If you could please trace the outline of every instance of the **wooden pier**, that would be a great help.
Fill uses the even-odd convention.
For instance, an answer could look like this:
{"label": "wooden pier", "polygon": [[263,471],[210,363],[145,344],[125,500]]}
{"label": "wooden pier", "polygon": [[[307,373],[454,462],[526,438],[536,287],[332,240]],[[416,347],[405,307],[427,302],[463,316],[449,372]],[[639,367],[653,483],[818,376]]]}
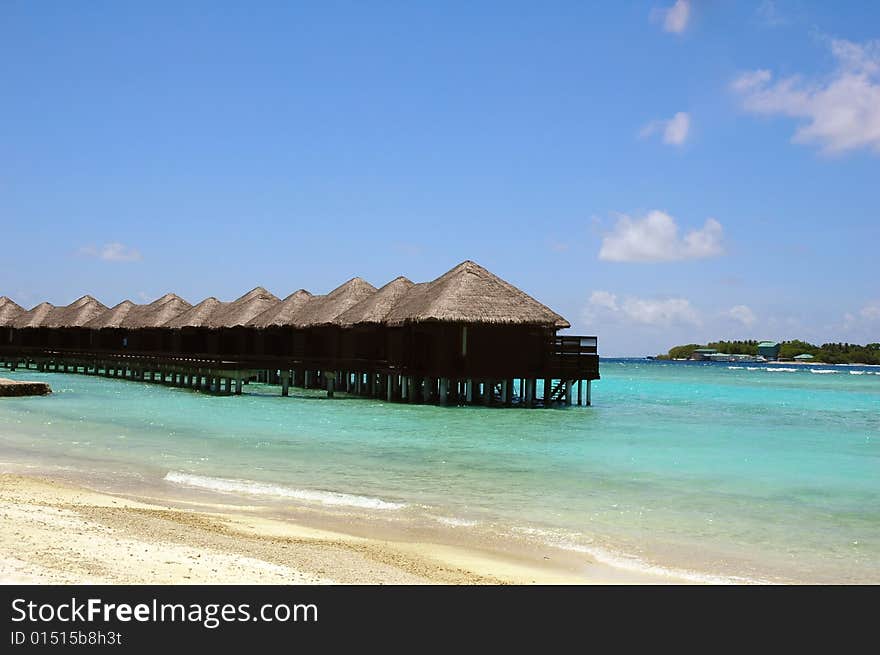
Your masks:
{"label": "wooden pier", "polygon": [[[67,350],[17,349],[14,355],[4,347],[0,365],[8,370],[29,369],[44,372],[88,375],[189,389],[219,395],[241,395],[244,385],[253,382],[279,386],[281,396],[289,396],[291,388],[324,390],[330,399],[338,395],[366,397],[395,402],[448,405],[480,405],[500,407],[546,407],[568,405],[591,406],[591,378],[538,378],[514,377],[501,379],[444,377],[409,374],[379,362],[371,362],[369,368],[356,365],[341,371],[323,368],[320,363],[289,360],[216,358],[209,355],[193,356],[171,356],[160,353],[128,353]],[[544,393],[539,393],[539,379]]]}
{"label": "wooden pier", "polygon": [[592,404],[592,381],[599,378],[597,337],[556,334],[569,325],[563,318],[473,262],[465,262],[434,281],[418,284],[399,277],[378,290],[357,277],[322,297],[300,290],[281,300],[259,287],[229,304],[210,298],[193,307],[171,293],[143,307],[127,301],[109,309],[88,295],[63,308],[42,303],[28,312],[5,299],[0,299],[0,365],[13,370],[17,368],[107,377],[183,388],[221,395],[243,394],[243,386],[255,382],[279,386],[281,396],[289,396],[291,388],[321,390],[329,397],[359,396],[388,402],[501,407],[544,407]]}

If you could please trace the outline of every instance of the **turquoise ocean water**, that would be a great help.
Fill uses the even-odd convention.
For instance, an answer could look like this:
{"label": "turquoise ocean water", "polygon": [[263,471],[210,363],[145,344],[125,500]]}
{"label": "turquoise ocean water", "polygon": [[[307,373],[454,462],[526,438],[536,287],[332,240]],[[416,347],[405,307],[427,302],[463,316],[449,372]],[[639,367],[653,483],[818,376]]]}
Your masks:
{"label": "turquoise ocean water", "polygon": [[276,387],[250,385],[243,397],[219,397],[141,383],[22,370],[2,376],[49,381],[56,393],[48,397],[0,400],[0,463],[74,472],[124,487],[127,480],[146,481],[169,490],[199,489],[258,503],[288,504],[439,526],[462,534],[549,544],[624,568],[674,572],[698,579],[821,582],[880,582],[880,368],[665,362],[614,359],[601,362],[602,380],[594,384],[594,407],[532,411],[399,405],[357,398],[324,399],[318,392],[281,398]]}

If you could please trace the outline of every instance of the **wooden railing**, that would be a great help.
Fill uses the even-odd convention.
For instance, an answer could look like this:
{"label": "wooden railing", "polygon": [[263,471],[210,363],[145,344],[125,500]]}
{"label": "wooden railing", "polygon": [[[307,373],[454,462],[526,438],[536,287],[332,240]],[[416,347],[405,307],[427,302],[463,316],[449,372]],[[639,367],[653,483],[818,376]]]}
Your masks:
{"label": "wooden railing", "polygon": [[548,342],[546,354],[542,359],[543,364],[536,363],[521,370],[519,366],[507,366],[505,361],[494,362],[492,366],[471,370],[467,366],[461,370],[413,370],[396,362],[373,358],[327,357],[308,357],[292,355],[225,355],[210,353],[171,353],[164,351],[150,351],[10,346],[0,346],[0,358],[76,362],[80,364],[115,363],[159,370],[177,367],[182,368],[239,371],[310,369],[324,371],[381,371],[430,376],[497,378],[524,377],[577,380],[599,378],[599,360],[597,350],[597,338],[593,336],[555,336]]}
{"label": "wooden railing", "polygon": [[593,336],[555,336],[555,349],[554,354],[558,356],[598,355],[597,337]]}
{"label": "wooden railing", "polygon": [[385,360],[347,358],[246,355],[242,356],[201,353],[171,353],[159,351],[53,348],[13,346],[0,346],[0,357],[37,360],[59,359],[68,362],[84,362],[109,361],[159,367],[175,366],[233,370],[293,369],[301,367],[317,370],[366,370],[391,368]]}
{"label": "wooden railing", "polygon": [[550,358],[550,365],[552,376],[559,379],[598,379],[599,375],[598,340],[595,336],[557,336],[554,339],[553,347]]}

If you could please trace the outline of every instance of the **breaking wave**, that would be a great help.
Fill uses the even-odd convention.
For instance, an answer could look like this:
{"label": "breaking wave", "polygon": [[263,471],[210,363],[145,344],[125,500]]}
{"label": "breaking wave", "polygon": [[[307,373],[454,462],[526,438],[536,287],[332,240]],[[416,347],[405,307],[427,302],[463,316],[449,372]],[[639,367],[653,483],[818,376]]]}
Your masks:
{"label": "breaking wave", "polygon": [[376,498],[336,492],[294,488],[286,486],[247,480],[210,477],[174,471],[169,471],[164,477],[164,481],[185,486],[221,492],[280,498],[287,498],[326,505],[354,507],[369,509],[388,510],[399,510],[405,508],[407,504],[388,501]]}

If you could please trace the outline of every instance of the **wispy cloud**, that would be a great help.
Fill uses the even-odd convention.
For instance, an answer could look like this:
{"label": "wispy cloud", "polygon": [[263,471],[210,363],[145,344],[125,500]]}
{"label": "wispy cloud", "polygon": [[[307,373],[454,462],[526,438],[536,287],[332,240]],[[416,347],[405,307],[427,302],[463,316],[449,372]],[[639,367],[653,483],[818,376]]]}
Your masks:
{"label": "wispy cloud", "polygon": [[756,11],[757,18],[761,24],[767,27],[776,27],[787,24],[789,22],[788,18],[781,13],[775,0],[762,0]]}
{"label": "wispy cloud", "polygon": [[663,142],[670,145],[682,146],[688,138],[690,127],[690,115],[685,112],[677,112],[670,120],[656,120],[649,123],[640,130],[639,136],[643,138],[649,137],[656,133],[662,133]]}
{"label": "wispy cloud", "polygon": [[746,327],[750,327],[756,323],[757,317],[752,309],[745,305],[736,305],[727,311],[724,315]]}
{"label": "wispy cloud", "polygon": [[880,40],[861,44],[833,38],[828,44],[838,64],[832,74],[822,79],[807,80],[800,76],[787,77],[774,81],[772,72],[763,68],[743,73],[730,84],[734,92],[741,96],[745,110],[758,114],[786,116],[803,120],[796,130],[792,140],[797,143],[819,145],[825,153],[838,153],[861,148],[869,148],[880,154]]}
{"label": "wispy cloud", "polygon": [[118,242],[111,242],[99,247],[92,245],[84,246],[78,250],[78,254],[85,257],[89,257],[112,262],[134,262],[142,260],[142,256],[139,250],[127,246]]}
{"label": "wispy cloud", "polygon": [[666,262],[713,257],[723,253],[722,241],[723,231],[722,224],[713,218],[708,218],[702,228],[689,231],[680,238],[678,225],[670,215],[655,209],[641,219],[633,218],[625,215],[620,217],[611,232],[604,236],[598,256],[600,260],[619,262]]}
{"label": "wispy cloud", "polygon": [[880,300],[875,300],[864,305],[859,312],[859,315],[866,320],[875,321],[880,321]]}
{"label": "wispy cloud", "polygon": [[660,22],[665,31],[676,34],[681,34],[687,29],[691,16],[691,4],[690,0],[677,0],[672,6],[654,9],[651,13],[651,19]]}
{"label": "wispy cloud", "polygon": [[878,342],[877,334],[880,329],[880,298],[866,302],[860,309],[845,313],[839,325],[833,330],[837,334],[848,334],[850,339],[857,341]]}
{"label": "wispy cloud", "polygon": [[553,252],[560,253],[566,252],[570,250],[571,244],[567,242],[560,241],[556,239],[546,239],[547,248]]}
{"label": "wispy cloud", "polygon": [[618,299],[617,295],[607,291],[600,290],[592,292],[583,316],[589,323],[604,322],[612,322],[638,324],[660,327],[668,327],[674,325],[688,325],[697,326],[702,323],[701,315],[687,299],[674,297],[656,299],[628,296]]}

